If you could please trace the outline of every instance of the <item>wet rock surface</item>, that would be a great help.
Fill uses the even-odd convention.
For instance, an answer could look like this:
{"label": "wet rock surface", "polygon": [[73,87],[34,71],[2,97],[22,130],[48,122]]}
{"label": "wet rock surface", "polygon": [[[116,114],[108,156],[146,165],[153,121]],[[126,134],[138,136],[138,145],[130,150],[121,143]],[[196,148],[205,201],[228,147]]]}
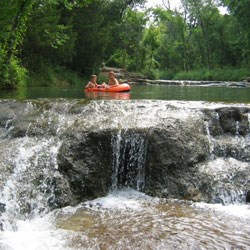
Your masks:
{"label": "wet rock surface", "polygon": [[74,133],[67,136],[62,145],[58,153],[58,162],[59,170],[63,175],[70,185],[73,194],[77,202],[98,197],[105,195],[108,191],[111,184],[112,168],[111,156],[112,157],[110,132],[106,131],[102,131],[99,133],[88,133],[81,131],[80,127]]}
{"label": "wet rock surface", "polygon": [[248,190],[246,194],[246,202],[249,203],[250,203],[250,190]]}
{"label": "wet rock surface", "polygon": [[[107,194],[112,185],[114,172],[114,151],[119,149],[119,140],[113,141],[114,137],[125,136],[127,148],[123,148],[125,161],[131,166],[124,168],[126,178],[135,178],[138,174],[127,171],[142,171],[133,169],[131,164],[135,161],[131,155],[131,146],[133,142],[134,130],[137,135],[141,134],[146,141],[143,165],[144,171],[140,176],[144,176],[143,189],[147,194],[163,197],[176,198],[217,203],[244,202],[249,195],[250,185],[250,148],[249,129],[250,105],[237,105],[213,104],[196,102],[138,101],[93,101],[87,104],[79,100],[41,100],[21,102],[10,101],[0,101],[0,118],[1,134],[0,150],[2,161],[0,165],[1,170],[0,183],[2,189],[20,163],[9,158],[22,153],[22,147],[27,150],[25,158],[30,168],[26,172],[33,171],[30,177],[33,184],[33,188],[37,187],[42,193],[48,194],[47,203],[53,208],[76,204],[81,201],[98,197]],[[38,153],[32,153],[41,142],[45,144]],[[46,179],[46,173],[45,169],[49,169],[49,178]],[[22,140],[30,140],[34,141],[23,144]],[[123,177],[123,184],[136,182],[125,181]],[[8,175],[3,173],[7,168]],[[122,170],[118,169],[120,176]],[[41,153],[46,148],[46,153]],[[19,194],[25,196],[25,192]]]}
{"label": "wet rock surface", "polygon": [[183,123],[179,121],[171,125],[164,129],[156,128],[152,128],[149,134],[149,143],[147,155],[146,178],[146,191],[153,195],[161,196],[161,192],[164,191],[163,195],[169,197],[188,197],[187,190],[190,185],[192,188],[192,183],[195,179],[196,171],[195,166],[197,163],[205,161],[209,155],[209,149],[207,143],[207,139],[205,135],[201,133],[199,126],[201,124],[201,131],[203,127],[199,120],[195,123]]}

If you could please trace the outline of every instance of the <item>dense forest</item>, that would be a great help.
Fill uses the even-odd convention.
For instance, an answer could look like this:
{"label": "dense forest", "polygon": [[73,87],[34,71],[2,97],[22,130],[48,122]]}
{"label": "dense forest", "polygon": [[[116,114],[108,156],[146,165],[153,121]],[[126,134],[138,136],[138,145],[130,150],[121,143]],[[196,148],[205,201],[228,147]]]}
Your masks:
{"label": "dense forest", "polygon": [[[0,88],[14,88],[21,85],[47,85],[65,81],[70,84],[78,83],[82,77],[98,71],[103,63],[110,66],[126,68],[127,70],[144,74],[152,78],[175,79],[181,78],[229,80],[239,80],[247,76],[250,66],[250,0],[181,0],[181,8],[172,10],[168,6],[169,1],[165,1],[165,6],[161,8],[148,9],[144,8],[145,0],[0,0]],[[228,13],[223,15],[219,12],[218,6],[224,6],[228,8]]]}

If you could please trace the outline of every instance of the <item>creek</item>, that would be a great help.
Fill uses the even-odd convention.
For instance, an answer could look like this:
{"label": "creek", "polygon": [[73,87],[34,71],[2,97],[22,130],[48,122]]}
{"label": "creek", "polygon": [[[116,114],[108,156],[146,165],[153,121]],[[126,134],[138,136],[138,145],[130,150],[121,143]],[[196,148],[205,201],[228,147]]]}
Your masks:
{"label": "creek", "polygon": [[250,235],[250,206],[246,201],[250,186],[250,104],[215,103],[200,101],[128,100],[88,100],[84,99],[41,99],[20,101],[9,99],[0,99],[0,228],[0,249],[6,250],[63,249],[243,249],[249,249]]}
{"label": "creek", "polygon": [[36,87],[22,88],[15,90],[0,90],[0,98],[6,98],[22,100],[28,99],[47,98],[54,98],[89,99],[87,100],[96,99],[122,99],[126,100],[131,99],[175,100],[198,101],[226,102],[229,103],[250,103],[250,87],[227,87],[223,85],[221,86],[190,86],[160,85],[156,86],[152,85],[133,85],[130,93],[89,93],[85,94],[83,90],[84,86],[80,85],[81,86],[59,87]]}

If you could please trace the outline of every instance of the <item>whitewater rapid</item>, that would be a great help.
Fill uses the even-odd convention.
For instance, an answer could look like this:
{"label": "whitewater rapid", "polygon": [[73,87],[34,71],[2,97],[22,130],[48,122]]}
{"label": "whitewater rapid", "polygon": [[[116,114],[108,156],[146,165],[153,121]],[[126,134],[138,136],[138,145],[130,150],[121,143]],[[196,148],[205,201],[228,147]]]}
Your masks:
{"label": "whitewater rapid", "polygon": [[148,196],[140,192],[130,189],[123,189],[119,191],[114,191],[103,197],[82,203],[74,207],[66,207],[49,213],[42,217],[38,217],[28,220],[21,220],[17,222],[17,230],[1,232],[0,243],[1,249],[6,250],[45,250],[49,249],[53,250],[100,249],[190,249],[249,249],[250,231],[250,209],[249,205],[230,205],[226,206],[211,204],[187,202],[182,201],[161,199]]}

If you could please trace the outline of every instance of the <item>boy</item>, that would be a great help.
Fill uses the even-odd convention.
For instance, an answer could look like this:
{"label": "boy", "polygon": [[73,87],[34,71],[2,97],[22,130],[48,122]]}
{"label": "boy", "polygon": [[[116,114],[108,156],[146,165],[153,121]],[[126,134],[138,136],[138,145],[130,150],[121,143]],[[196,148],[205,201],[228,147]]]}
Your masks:
{"label": "boy", "polygon": [[97,80],[97,76],[95,75],[91,75],[90,77],[90,81],[88,83],[85,88],[93,88],[98,87]]}

